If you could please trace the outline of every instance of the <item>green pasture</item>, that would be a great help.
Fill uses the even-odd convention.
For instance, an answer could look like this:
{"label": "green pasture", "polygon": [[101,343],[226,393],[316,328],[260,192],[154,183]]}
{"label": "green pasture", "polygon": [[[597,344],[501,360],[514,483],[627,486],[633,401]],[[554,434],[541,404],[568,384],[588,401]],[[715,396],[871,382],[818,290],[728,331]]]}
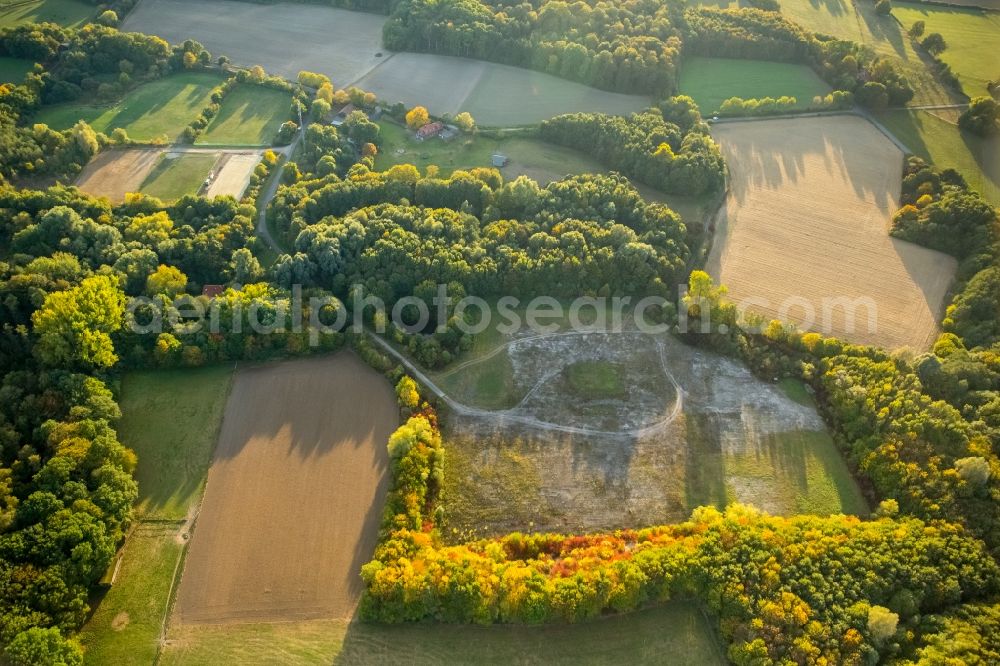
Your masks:
{"label": "green pasture", "polygon": [[754,98],[790,96],[797,99],[797,109],[810,106],[814,97],[828,94],[832,89],[809,68],[803,65],[762,61],[717,58],[693,57],[685,60],[682,66],[679,89],[681,93],[692,97],[706,116],[716,112],[724,100],[731,97]]}
{"label": "green pasture", "polygon": [[219,112],[195,143],[204,144],[246,146],[266,146],[272,144],[282,123],[289,119],[291,97],[289,93],[265,87],[246,84],[242,84],[233,88],[224,99]]}
{"label": "green pasture", "polygon": [[121,100],[108,105],[100,106],[78,103],[69,103],[44,107],[35,115],[34,122],[43,123],[56,130],[68,129],[81,120],[88,122],[95,130],[108,134],[118,128],[124,129],[131,139],[144,142],[153,141],[173,142],[208,103],[211,91],[221,80],[216,74],[198,72],[185,72],[140,85],[126,94]]}
{"label": "green pasture", "polygon": [[219,156],[215,153],[208,154],[200,153],[183,153],[170,156],[165,153],[140,187],[142,193],[158,198],[165,202],[172,202],[184,196],[197,194]]}

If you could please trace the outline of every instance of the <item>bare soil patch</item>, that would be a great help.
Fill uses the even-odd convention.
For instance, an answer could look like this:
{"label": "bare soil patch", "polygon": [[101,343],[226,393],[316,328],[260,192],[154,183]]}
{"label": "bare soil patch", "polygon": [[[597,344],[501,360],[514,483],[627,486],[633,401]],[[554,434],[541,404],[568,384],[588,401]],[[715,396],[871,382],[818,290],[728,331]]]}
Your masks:
{"label": "bare soil patch", "polygon": [[[713,132],[725,152],[730,174],[730,193],[717,219],[718,229],[708,264],[709,272],[729,288],[730,297],[767,317],[791,321],[803,327],[856,342],[892,349],[905,347],[927,349],[936,336],[944,299],[957,268],[954,258],[888,236],[891,216],[898,207],[903,154],[869,122],[851,115],[717,124]],[[853,325],[847,312],[853,307],[856,317]]]}
{"label": "bare soil patch", "polygon": [[389,383],[354,356],[344,353],[331,357],[307,359],[240,369],[234,379],[200,514],[191,541],[175,607],[176,624],[283,621],[351,617],[362,590],[359,568],[372,556],[388,481],[387,439],[399,421],[395,398]]}
{"label": "bare soil patch", "polygon": [[211,198],[219,196],[229,195],[239,200],[248,187],[253,172],[260,160],[260,152],[224,154],[214,168],[215,178],[207,189],[206,196]]}
{"label": "bare soil patch", "polygon": [[102,152],[93,159],[82,172],[76,183],[82,190],[94,196],[103,196],[115,203],[123,202],[126,194],[139,191],[146,178],[156,165],[162,149],[131,149],[127,150],[110,150]]}

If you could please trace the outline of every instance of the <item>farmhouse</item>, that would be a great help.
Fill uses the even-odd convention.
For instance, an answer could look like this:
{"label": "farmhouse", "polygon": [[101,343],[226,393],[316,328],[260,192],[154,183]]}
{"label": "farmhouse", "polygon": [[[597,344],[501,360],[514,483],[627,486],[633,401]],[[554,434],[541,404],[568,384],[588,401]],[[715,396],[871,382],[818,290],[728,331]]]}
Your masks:
{"label": "farmhouse", "polygon": [[442,122],[434,122],[425,125],[419,128],[416,133],[417,140],[423,140],[437,136],[446,128]]}

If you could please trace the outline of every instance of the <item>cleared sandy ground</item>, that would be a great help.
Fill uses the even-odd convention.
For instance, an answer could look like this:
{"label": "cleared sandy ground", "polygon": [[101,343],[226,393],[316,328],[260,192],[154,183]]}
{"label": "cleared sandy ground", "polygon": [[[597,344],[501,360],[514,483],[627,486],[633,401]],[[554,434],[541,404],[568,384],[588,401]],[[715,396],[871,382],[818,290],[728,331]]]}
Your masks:
{"label": "cleared sandy ground", "polygon": [[143,0],[129,15],[121,29],[157,35],[175,44],[192,38],[205,45],[215,56],[226,55],[242,66],[262,65],[269,73],[292,79],[302,70],[326,73],[337,86],[344,86],[356,80],[380,62],[382,26],[387,17],[372,14],[297,3],[263,4],[225,0],[198,1],[194,0]]}
{"label": "cleared sandy ground", "polygon": [[394,393],[386,380],[349,353],[329,357],[305,359],[240,369],[235,378],[177,595],[174,620],[181,624],[283,621],[350,617],[361,594],[360,566],[370,559],[376,540],[388,479],[387,439],[399,421]]}
{"label": "cleared sandy ground", "polygon": [[426,106],[434,115],[468,110],[483,126],[503,126],[536,123],[561,113],[582,112],[629,113],[648,107],[649,98],[603,91],[538,72],[481,61],[430,54],[394,53],[381,47],[384,16],[298,3],[259,4],[226,0],[199,2],[192,0],[143,0],[127,19],[122,29],[157,35],[173,43],[195,38],[216,56],[225,55],[241,66],[261,65],[270,73],[294,80],[301,69],[328,74],[338,88],[354,85],[377,94],[384,102]]}
{"label": "cleared sandy ground", "polygon": [[[893,349],[905,346],[926,350],[936,335],[945,297],[957,265],[949,256],[889,237],[890,215],[898,208],[903,154],[871,124],[855,115],[717,124],[713,131],[727,158],[732,188],[719,216],[716,236],[708,265],[709,273],[728,286],[733,299],[766,316],[795,322],[807,328],[853,341]],[[855,306],[856,319],[853,326],[835,299],[874,304],[874,320],[865,305]]]}
{"label": "cleared sandy ground", "polygon": [[206,196],[210,198],[219,196],[230,195],[238,200],[242,197],[248,186],[255,168],[260,161],[260,152],[252,152],[248,153],[239,153],[223,154],[213,169],[217,175],[207,190]]}
{"label": "cleared sandy ground", "polygon": [[126,193],[139,192],[140,187],[158,162],[162,149],[131,149],[127,150],[108,150],[97,155],[85,168],[77,180],[75,185],[92,196],[103,196],[116,203],[124,201]]}

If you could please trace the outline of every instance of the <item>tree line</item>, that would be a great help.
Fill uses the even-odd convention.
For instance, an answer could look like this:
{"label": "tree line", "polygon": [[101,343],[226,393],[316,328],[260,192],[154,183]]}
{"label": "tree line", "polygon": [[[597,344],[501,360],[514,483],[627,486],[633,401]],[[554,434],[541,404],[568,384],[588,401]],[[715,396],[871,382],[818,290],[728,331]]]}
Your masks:
{"label": "tree line", "polygon": [[721,512],[708,506],[696,510],[689,521],[674,525],[587,535],[517,534],[449,546],[441,536],[445,518],[440,509],[444,454],[435,411],[414,394],[416,387],[404,377],[396,387],[401,402],[414,415],[390,437],[388,444],[393,482],[383,516],[381,538],[372,561],[361,568],[366,590],[360,609],[363,619],[385,622],[428,620],[485,623],[579,622],[609,612],[622,612],[675,598],[697,599],[718,616],[730,659],[736,664],[785,663],[874,663],[878,660],[913,656],[923,645],[914,638],[925,617],[965,602],[987,599],[998,590],[1000,570],[979,542],[955,524],[897,516],[889,502],[874,520],[863,521],[851,516],[775,518],[736,504]]}

